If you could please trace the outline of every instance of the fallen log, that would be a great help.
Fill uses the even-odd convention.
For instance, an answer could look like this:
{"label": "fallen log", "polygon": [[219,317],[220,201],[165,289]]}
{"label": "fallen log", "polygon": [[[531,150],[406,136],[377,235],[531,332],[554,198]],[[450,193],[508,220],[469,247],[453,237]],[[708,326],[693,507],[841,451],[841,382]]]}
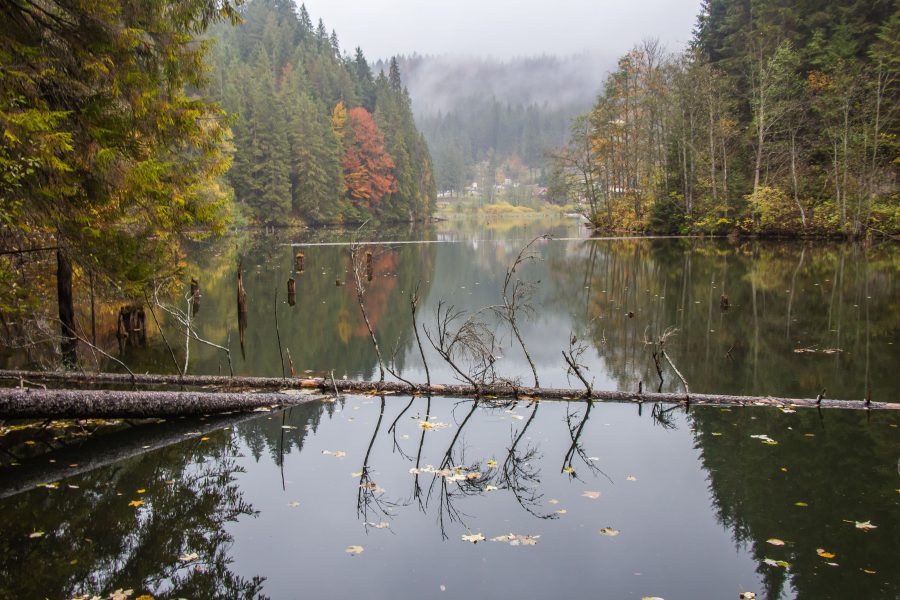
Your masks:
{"label": "fallen log", "polygon": [[[585,400],[584,390],[551,388],[513,387],[508,384],[485,385],[477,388],[467,384],[412,384],[395,381],[380,382],[318,378],[240,377],[215,376],[137,375],[106,373],[87,373],[0,371],[0,380],[59,382],[68,385],[109,385],[178,386],[190,387],[209,386],[217,388],[217,394],[236,393],[240,390],[266,390],[303,389],[329,393],[335,390],[346,393],[386,393],[462,397],[481,397],[491,399],[514,399]],[[685,403],[700,405],[735,406],[807,407],[857,409],[900,410],[900,403],[872,402],[868,403],[862,400],[828,400],[728,395],[669,393],[642,393],[638,392],[593,390],[589,397],[595,401]],[[215,404],[211,401],[203,413],[213,412]],[[261,394],[243,394],[247,396],[258,396]],[[200,394],[209,394],[214,392],[196,392]],[[284,395],[275,393],[276,398]]]}
{"label": "fallen log", "polygon": [[315,394],[194,391],[138,391],[6,388],[0,390],[0,419],[25,419],[46,418],[55,419],[88,418],[141,418],[183,416],[196,416],[227,412],[253,410],[261,407],[286,406],[322,400],[325,396]]}

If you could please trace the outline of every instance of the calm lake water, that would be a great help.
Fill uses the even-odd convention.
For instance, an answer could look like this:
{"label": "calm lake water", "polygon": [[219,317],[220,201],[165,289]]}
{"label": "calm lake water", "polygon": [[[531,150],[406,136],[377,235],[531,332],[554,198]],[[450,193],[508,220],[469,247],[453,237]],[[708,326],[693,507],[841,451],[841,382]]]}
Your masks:
{"label": "calm lake water", "polygon": [[[84,440],[52,430],[1,428],[0,498],[0,598],[62,598],[127,590],[160,598],[644,598],[735,598],[747,590],[762,598],[900,598],[900,415],[859,411],[693,408],[546,402],[498,406],[448,398],[349,396],[333,401],[221,420],[184,420],[134,427]],[[898,400],[898,247],[710,240],[589,240],[572,220],[519,221],[441,223],[430,229],[368,232],[366,241],[430,243],[371,245],[373,276],[365,297],[368,315],[386,355],[393,355],[405,379],[425,380],[408,310],[410,294],[419,286],[419,324],[434,331],[434,310],[443,301],[469,313],[498,302],[506,268],[526,243],[544,232],[556,238],[535,244],[535,260],[518,268],[516,278],[537,283],[521,328],[543,386],[570,386],[561,355],[573,334],[588,347],[583,359],[598,389],[655,389],[660,383],[645,339],[676,329],[665,346],[693,391],[810,397],[826,389],[826,397]],[[256,233],[192,248],[188,274],[199,278],[203,295],[193,322],[201,336],[230,347],[236,374],[281,375],[280,337],[287,369],[377,380],[377,362],[355,298],[349,264],[348,233],[279,233]],[[136,371],[172,371],[172,359],[158,331],[151,330],[148,347],[126,348],[125,359]],[[499,327],[498,375],[532,383],[531,369],[505,329]],[[189,364],[193,373],[229,372],[223,352],[192,343]],[[242,259],[249,312],[241,350],[235,302],[235,278]],[[425,352],[433,381],[450,382],[454,376],[433,351]],[[184,360],[184,334],[170,320],[163,327],[179,362]],[[297,278],[297,305],[286,304],[286,279]],[[671,369],[663,369],[663,390],[682,389]],[[294,272],[294,254],[304,252],[304,272]]]}

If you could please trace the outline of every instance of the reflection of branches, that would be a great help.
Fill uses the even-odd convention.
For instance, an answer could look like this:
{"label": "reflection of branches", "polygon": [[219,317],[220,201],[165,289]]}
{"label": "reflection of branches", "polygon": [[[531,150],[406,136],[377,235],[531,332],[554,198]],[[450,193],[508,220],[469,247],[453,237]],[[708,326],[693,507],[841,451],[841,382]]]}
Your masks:
{"label": "reflection of branches", "polygon": [[397,416],[387,431],[393,434],[393,447],[395,451],[398,451],[403,458],[408,460],[412,458],[402,450],[397,439],[397,431],[396,426],[401,417],[406,413],[416,399],[416,395],[412,395],[409,402]]}
{"label": "reflection of branches", "polygon": [[677,428],[674,422],[670,413],[679,407],[677,404],[663,409],[663,405],[659,403],[654,403],[651,413],[652,422],[655,424],[660,426],[665,429],[669,430]]}
{"label": "reflection of branches", "polygon": [[[447,306],[442,299],[436,309],[436,331],[433,335],[426,327],[425,334],[432,346],[452,369],[478,392],[485,383],[494,381],[496,377],[495,364],[496,339],[491,329],[480,317],[481,313],[477,312],[465,317],[465,311],[458,311],[452,306]],[[455,324],[462,320],[458,327]]]}
{"label": "reflection of branches", "polygon": [[593,407],[593,403],[589,398],[586,403],[586,409],[584,414],[579,423],[575,424],[573,420],[575,416],[569,409],[571,404],[567,405],[566,423],[568,428],[571,441],[572,442],[564,458],[563,465],[561,471],[569,474],[571,478],[578,478],[577,473],[573,465],[576,456],[581,459],[587,468],[592,472],[596,474],[601,474],[611,482],[612,481],[607,474],[597,467],[594,461],[589,458],[584,450],[580,440],[591,413]]}
{"label": "reflection of branches", "polygon": [[[421,492],[421,488],[419,484],[419,472],[421,461],[421,457],[425,439],[426,429],[422,427],[422,430],[417,452],[415,466],[416,470],[414,478],[413,496],[418,502],[421,511],[425,512],[425,506],[422,499]],[[427,395],[426,412],[424,421],[427,423],[430,417],[431,395]]]}
{"label": "reflection of branches", "polygon": [[540,387],[539,378],[535,364],[527,348],[518,326],[518,318],[520,311],[527,317],[533,315],[534,311],[533,307],[530,303],[533,292],[537,284],[533,282],[524,282],[518,278],[513,285],[512,276],[523,263],[537,260],[536,254],[532,252],[532,246],[539,240],[549,239],[550,235],[541,235],[524,246],[506,272],[502,292],[503,305],[490,307],[492,311],[508,323],[515,337],[523,351],[532,371],[536,388]]}
{"label": "reflection of branches", "polygon": [[[472,403],[472,407],[458,426],[455,434],[451,441],[433,478],[429,488],[425,503],[426,507],[431,498],[435,483],[440,480],[438,520],[442,537],[447,540],[445,520],[445,513],[450,522],[461,522],[464,515],[454,504],[455,497],[461,493],[467,495],[472,493],[472,482],[467,479],[459,480],[458,492],[450,491],[449,471],[461,468],[453,465],[453,454],[454,448],[468,422],[479,406],[479,402],[476,398]],[[480,475],[478,479],[482,489],[486,482],[486,477]],[[460,455],[459,465],[464,464],[464,450]]]}
{"label": "reflection of branches", "polygon": [[358,491],[357,506],[357,514],[365,522],[367,528],[369,523],[368,516],[370,509],[385,516],[390,516],[389,508],[392,504],[384,499],[384,490],[377,485],[371,478],[369,463],[369,458],[383,418],[385,409],[385,395],[380,395],[380,412],[363,461]]}
{"label": "reflection of branches", "polygon": [[547,513],[539,513],[535,508],[540,505],[543,494],[539,493],[537,487],[540,483],[540,471],[535,465],[539,456],[536,448],[530,444],[525,447],[524,451],[519,452],[518,447],[526,432],[531,425],[535,418],[539,407],[539,402],[534,400],[532,412],[520,431],[514,438],[499,473],[498,482],[502,487],[510,490],[521,507],[532,515],[542,519],[554,519],[559,517],[555,512]]}

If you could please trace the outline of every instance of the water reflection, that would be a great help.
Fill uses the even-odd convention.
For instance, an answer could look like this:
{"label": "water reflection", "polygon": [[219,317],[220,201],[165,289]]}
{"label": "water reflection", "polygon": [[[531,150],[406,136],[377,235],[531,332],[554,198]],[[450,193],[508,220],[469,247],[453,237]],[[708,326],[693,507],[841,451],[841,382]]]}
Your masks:
{"label": "water reflection", "polygon": [[[302,577],[304,592],[313,597],[345,597],[368,591],[379,597],[419,598],[432,595],[444,584],[450,597],[471,597],[471,576],[485,595],[546,596],[564,584],[568,594],[587,596],[601,588],[608,596],[727,597],[738,591],[755,591],[760,598],[823,597],[892,597],[900,593],[900,577],[892,567],[900,532],[897,492],[898,416],[884,413],[755,409],[677,408],[520,400],[512,403],[385,395],[348,397],[225,424],[182,421],[127,430],[139,447],[157,444],[143,454],[98,464],[77,476],[59,479],[55,489],[13,490],[0,504],[6,518],[0,526],[0,597],[69,597],[78,592],[109,592],[120,587],[160,597],[293,597]],[[40,580],[18,576],[23,559],[44,565]],[[4,467],[4,482],[18,467],[37,473],[47,454],[17,467]],[[68,447],[51,456],[60,465],[76,455]],[[350,545],[364,546],[364,553],[350,558],[343,550]],[[535,546],[510,548],[510,539]],[[877,528],[866,530],[855,525],[867,521]],[[463,535],[485,540],[473,546]]]}
{"label": "water reflection", "polygon": [[[896,342],[900,316],[896,276],[900,253],[895,245],[868,247],[846,244],[708,240],[540,240],[532,247],[536,260],[518,265],[510,282],[504,279],[525,244],[546,231],[561,239],[579,232],[565,223],[537,221],[504,236],[472,225],[442,224],[437,231],[373,232],[373,239],[436,239],[446,243],[370,245],[359,250],[371,253],[372,281],[365,281],[364,306],[388,367],[407,380],[445,382],[463,379],[427,342],[423,332],[440,333],[439,323],[450,307],[460,312],[460,323],[479,312],[494,346],[488,375],[529,384],[537,376],[543,385],[583,387],[576,377],[568,377],[560,352],[568,347],[572,335],[585,344],[586,375],[596,388],[684,390],[682,382],[665,359],[657,370],[652,343],[670,331],[664,350],[695,392],[813,397],[825,390],[825,397],[889,399],[898,391],[890,371],[900,358]],[[305,269],[299,272],[294,250],[287,242],[346,241],[343,233],[310,235],[285,232],[275,236],[245,238],[236,245],[197,246],[191,270],[203,274],[203,310],[192,322],[202,337],[232,347],[236,373],[278,376],[282,359],[298,374],[306,372],[370,379],[378,376],[378,361],[357,303],[348,245],[303,246]],[[247,301],[245,357],[238,358],[238,328],[234,318],[234,285],[238,255],[243,257]],[[191,345],[190,372],[223,372],[223,354],[214,348]],[[128,349],[134,368],[164,371],[172,367],[164,352]],[[417,318],[430,373],[426,373],[415,337],[409,301],[418,288]],[[290,276],[296,281],[296,304],[274,300]],[[513,322],[507,316],[509,298],[521,305]],[[167,337],[183,337],[183,331],[173,326]],[[517,296],[515,290],[526,290],[528,298]],[[516,328],[529,355],[522,351]]]}

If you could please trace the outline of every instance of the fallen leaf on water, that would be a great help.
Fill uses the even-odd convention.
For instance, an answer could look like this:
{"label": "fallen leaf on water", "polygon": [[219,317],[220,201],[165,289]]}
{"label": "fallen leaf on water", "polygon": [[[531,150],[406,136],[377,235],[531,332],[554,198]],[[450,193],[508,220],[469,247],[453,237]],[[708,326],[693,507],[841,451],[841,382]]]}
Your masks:
{"label": "fallen leaf on water", "polygon": [[614,537],[619,535],[620,531],[611,527],[605,527],[601,529],[600,528],[599,533],[605,536]]}
{"label": "fallen leaf on water", "polygon": [[788,468],[784,467],[782,467],[779,469],[783,472],[788,472]]}
{"label": "fallen leaf on water", "polygon": [[801,501],[799,501],[794,503],[794,505],[798,507],[807,507],[808,505],[808,503]]}
{"label": "fallen leaf on water", "polygon": [[827,562],[824,564],[834,567],[838,567],[839,565],[838,563],[834,562]]}
{"label": "fallen leaf on water", "polygon": [[362,477],[363,473],[362,471],[357,471],[359,472],[355,472],[351,473],[351,477],[356,478]]}
{"label": "fallen leaf on water", "polygon": [[200,441],[208,441],[210,438],[205,436],[200,438]]}
{"label": "fallen leaf on water", "polygon": [[126,590],[118,589],[109,596],[109,600],[125,600],[133,594],[133,590],[131,589]]}
{"label": "fallen leaf on water", "polygon": [[877,526],[870,523],[870,521],[860,522],[855,522],[855,528],[863,530],[869,530],[877,528]]}
{"label": "fallen leaf on water", "polygon": [[133,500],[128,503],[129,508],[130,507],[139,507],[143,505],[144,505],[144,501],[140,500]]}
{"label": "fallen leaf on water", "polygon": [[538,539],[541,535],[536,535],[532,536],[509,533],[509,534],[498,536],[490,539],[491,541],[500,542],[506,542],[513,546],[527,546],[536,545]]}
{"label": "fallen leaf on water", "polygon": [[547,501],[549,502],[547,503],[554,505],[559,503],[559,500],[557,499],[551,499]]}
{"label": "fallen leaf on water", "polygon": [[781,546],[785,545],[785,543],[782,539],[772,538],[767,540],[767,544],[768,543],[775,546]]}
{"label": "fallen leaf on water", "polygon": [[200,556],[196,553],[192,553],[188,554],[185,554],[181,556],[179,556],[178,560],[182,562],[190,562],[198,559],[199,557]]}
{"label": "fallen leaf on water", "polygon": [[465,534],[461,536],[463,541],[470,542],[474,544],[486,539],[481,532],[476,534]]}
{"label": "fallen leaf on water", "polygon": [[142,494],[146,493],[146,489],[139,489],[135,491],[137,492],[135,493]]}
{"label": "fallen leaf on water", "polygon": [[450,426],[448,424],[440,422],[432,421],[419,421],[420,428],[427,430],[436,430],[445,428]]}
{"label": "fallen leaf on water", "polygon": [[493,459],[490,459],[486,461],[486,465],[487,467],[492,469],[497,467],[497,461]]}
{"label": "fallen leaf on water", "polygon": [[721,436],[724,435],[720,432],[712,432],[711,435],[714,436]]}
{"label": "fallen leaf on water", "polygon": [[653,597],[645,596],[641,598],[643,599],[641,600],[664,600],[663,598],[659,597]]}
{"label": "fallen leaf on water", "polygon": [[567,510],[563,508],[556,511],[557,514],[566,514],[567,512]]}
{"label": "fallen leaf on water", "polygon": [[34,539],[39,538],[44,536],[46,534],[42,531],[36,531],[29,534],[29,538]]}
{"label": "fallen leaf on water", "polygon": [[739,596],[739,600],[755,600],[757,595],[753,592],[742,592]]}
{"label": "fallen leaf on water", "polygon": [[563,469],[562,472],[570,474],[574,474],[575,473],[575,469],[571,467],[567,467]]}
{"label": "fallen leaf on water", "polygon": [[597,499],[601,496],[601,492],[597,491],[584,491],[581,496],[591,499]]}
{"label": "fallen leaf on water", "polygon": [[764,558],[763,562],[768,565],[777,567],[788,568],[791,566],[788,562],[781,560],[776,560],[769,558]]}
{"label": "fallen leaf on water", "polygon": [[328,455],[333,456],[337,458],[342,458],[346,456],[346,452],[342,451],[336,451],[322,450],[321,454],[326,455]]}
{"label": "fallen leaf on water", "polygon": [[365,483],[359,485],[360,488],[377,494],[386,491],[380,487],[374,482],[369,481]]}
{"label": "fallen leaf on water", "polygon": [[629,475],[629,476],[626,477],[627,482],[628,481],[637,481],[637,478],[634,476]]}
{"label": "fallen leaf on water", "polygon": [[876,571],[874,570],[867,569],[863,568],[862,570],[864,573],[871,574],[876,574]]}
{"label": "fallen leaf on water", "polygon": [[345,552],[352,555],[356,555],[361,554],[364,550],[363,546],[356,545],[353,545],[346,547]]}
{"label": "fallen leaf on water", "polygon": [[145,594],[143,595],[139,596],[134,600],[155,600],[153,596]]}
{"label": "fallen leaf on water", "polygon": [[758,439],[764,443],[770,445],[777,445],[778,442],[772,439],[768,435],[762,434],[757,434],[749,436],[754,439]]}
{"label": "fallen leaf on water", "polygon": [[515,415],[511,415],[511,418],[515,420],[523,420],[524,418],[524,416],[513,414]]}
{"label": "fallen leaf on water", "polygon": [[492,485],[487,485],[484,489],[485,492],[489,492],[496,491],[498,488],[496,486]]}
{"label": "fallen leaf on water", "polygon": [[816,551],[817,555],[824,558],[830,559],[835,557],[836,555],[833,553],[828,552],[824,549],[819,547]]}
{"label": "fallen leaf on water", "polygon": [[299,501],[293,501],[289,503],[288,504],[287,506],[294,508],[301,506]]}
{"label": "fallen leaf on water", "polygon": [[376,523],[369,522],[368,525],[377,529],[385,529],[390,527],[390,523],[386,522],[382,522]]}

